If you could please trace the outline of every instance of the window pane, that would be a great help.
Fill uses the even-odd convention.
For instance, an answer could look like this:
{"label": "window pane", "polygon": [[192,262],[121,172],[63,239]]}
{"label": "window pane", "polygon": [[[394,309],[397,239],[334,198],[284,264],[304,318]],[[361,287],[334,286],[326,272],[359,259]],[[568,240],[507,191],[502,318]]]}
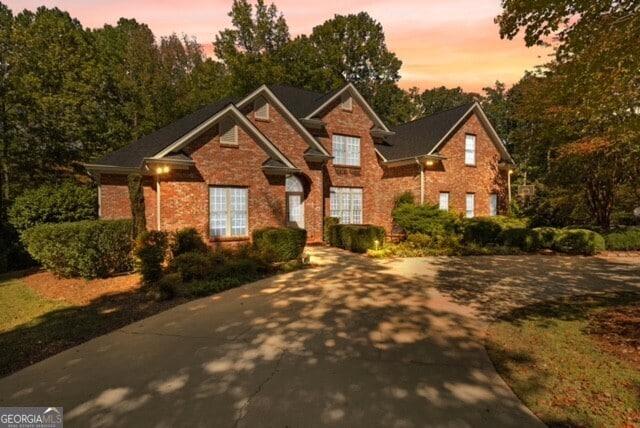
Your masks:
{"label": "window pane", "polygon": [[351,196],[352,194],[351,209],[351,220],[352,224],[362,224],[362,211],[363,207],[362,194],[362,189],[352,189]]}
{"label": "window pane", "polygon": [[490,197],[490,216],[494,216],[498,215],[498,195],[496,194],[491,194]]}
{"label": "window pane", "polygon": [[360,142],[359,138],[347,137],[347,165],[360,166]]}
{"label": "window pane", "polygon": [[469,218],[475,217],[474,216],[475,194],[467,194],[466,197],[466,217]]}
{"label": "window pane", "polygon": [[330,188],[330,215],[333,217],[338,217],[341,224],[362,224],[363,220],[363,204],[362,189],[358,188]]}
{"label": "window pane", "polygon": [[210,236],[225,236],[227,227],[226,196],[226,189],[222,188],[210,188]]}
{"label": "window pane", "polygon": [[343,136],[337,135],[333,135],[333,149],[334,163],[342,165],[346,164],[346,143]]}
{"label": "window pane", "polygon": [[442,192],[440,193],[439,202],[439,209],[441,210],[448,211],[449,207],[449,193],[447,192]]}
{"label": "window pane", "polygon": [[248,192],[247,189],[235,188],[230,188],[229,192],[231,196],[231,204],[229,216],[231,220],[231,236],[242,236],[247,235],[247,196]]}
{"label": "window pane", "polygon": [[338,194],[339,189],[335,188],[331,188],[330,191],[330,216],[333,217],[340,217],[339,196],[339,192]]}
{"label": "window pane", "polygon": [[473,135],[466,135],[465,144],[465,164],[470,165],[475,165],[475,157],[476,141],[476,137]]}
{"label": "window pane", "polygon": [[289,222],[293,222],[300,227],[302,226],[302,220],[301,199],[301,195],[289,195],[288,199],[289,211]]}

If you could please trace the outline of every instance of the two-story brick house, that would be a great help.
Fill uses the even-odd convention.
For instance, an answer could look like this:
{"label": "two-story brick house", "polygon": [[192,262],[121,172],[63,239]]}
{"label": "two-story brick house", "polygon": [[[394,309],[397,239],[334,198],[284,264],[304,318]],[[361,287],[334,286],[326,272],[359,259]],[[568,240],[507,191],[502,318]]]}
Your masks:
{"label": "two-story brick house", "polygon": [[441,208],[464,213],[468,216],[494,215],[503,210],[507,189],[508,172],[513,165],[511,158],[478,104],[473,103],[392,128],[387,127],[351,84],[326,94],[281,85],[263,86],[241,99],[226,99],[209,105],[86,166],[99,184],[100,218],[107,219],[131,217],[127,184],[127,174],[142,173],[147,223],[150,228],[169,230],[194,226],[213,241],[246,241],[253,230],[264,227],[292,225],[305,228],[310,242],[321,242],[324,217],[337,215],[343,223],[365,223],[381,225],[391,232],[394,197],[409,189],[421,203],[439,203]]}

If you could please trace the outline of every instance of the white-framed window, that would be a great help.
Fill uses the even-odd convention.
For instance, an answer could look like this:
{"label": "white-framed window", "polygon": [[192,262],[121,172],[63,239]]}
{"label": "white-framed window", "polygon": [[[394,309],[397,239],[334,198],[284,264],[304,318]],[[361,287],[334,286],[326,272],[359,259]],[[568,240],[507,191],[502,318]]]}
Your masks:
{"label": "white-framed window", "polygon": [[476,165],[476,135],[467,134],[465,138],[465,165]]}
{"label": "white-framed window", "polygon": [[363,193],[361,188],[335,187],[330,187],[330,216],[339,218],[341,224],[363,224]]}
{"label": "white-framed window", "polygon": [[360,166],[360,137],[355,137],[340,135],[333,135],[333,147],[334,165]]}
{"label": "white-framed window", "polygon": [[211,237],[223,237],[244,236],[248,235],[248,188],[226,187],[209,187],[210,209],[210,224],[209,228]]}
{"label": "white-framed window", "polygon": [[266,100],[262,97],[258,97],[254,102],[254,115],[256,119],[263,120],[269,120],[269,105]]}
{"label": "white-framed window", "polygon": [[489,199],[490,211],[490,216],[497,216],[498,214],[498,203],[499,201],[498,194],[491,194]]}
{"label": "white-framed window", "polygon": [[449,192],[440,192],[439,195],[439,209],[441,210],[448,211],[449,209]]}
{"label": "white-framed window", "polygon": [[475,215],[475,194],[471,193],[467,193],[466,196],[466,213],[465,213],[467,218],[473,218]]}
{"label": "white-framed window", "polygon": [[226,118],[221,120],[219,125],[220,139],[220,144],[233,145],[238,145],[238,127],[232,119]]}

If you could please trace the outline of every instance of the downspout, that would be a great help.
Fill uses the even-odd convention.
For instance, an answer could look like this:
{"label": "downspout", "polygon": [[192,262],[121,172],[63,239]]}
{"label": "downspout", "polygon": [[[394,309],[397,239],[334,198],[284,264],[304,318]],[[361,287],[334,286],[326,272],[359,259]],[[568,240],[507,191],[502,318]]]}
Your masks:
{"label": "downspout", "polygon": [[420,204],[423,205],[424,203],[424,194],[425,190],[424,175],[424,166],[422,162],[421,163],[418,157],[415,158],[417,164],[420,166]]}
{"label": "downspout", "polygon": [[161,199],[160,174],[156,174],[156,194],[157,198],[156,203],[157,207],[156,211],[157,223],[157,230],[160,231],[161,229]]}

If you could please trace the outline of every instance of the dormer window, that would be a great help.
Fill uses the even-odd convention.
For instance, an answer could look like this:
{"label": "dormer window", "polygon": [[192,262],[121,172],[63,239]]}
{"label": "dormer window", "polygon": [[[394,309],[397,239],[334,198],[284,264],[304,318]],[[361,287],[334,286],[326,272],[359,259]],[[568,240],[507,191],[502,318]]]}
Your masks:
{"label": "dormer window", "polygon": [[352,111],[352,97],[347,93],[343,93],[341,99],[341,106],[342,110],[347,111]]}
{"label": "dormer window", "polygon": [[220,131],[220,143],[224,145],[238,145],[238,128],[234,121],[230,119],[222,119],[219,125]]}
{"label": "dormer window", "polygon": [[254,115],[255,119],[262,120],[269,120],[269,105],[265,99],[259,96],[254,102]]}

